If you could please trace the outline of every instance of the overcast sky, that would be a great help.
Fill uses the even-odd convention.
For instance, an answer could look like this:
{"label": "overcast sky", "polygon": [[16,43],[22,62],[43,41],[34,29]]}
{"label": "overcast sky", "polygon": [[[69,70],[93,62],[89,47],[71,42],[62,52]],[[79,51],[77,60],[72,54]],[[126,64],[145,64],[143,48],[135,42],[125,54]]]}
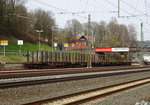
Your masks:
{"label": "overcast sky", "polygon": [[132,23],[133,24],[134,24],[137,29],[138,33],[138,39],[140,39],[140,25],[142,21],[144,25],[144,39],[146,40],[150,40],[150,17],[149,19],[150,11],[150,0],[120,0],[120,16],[133,16],[134,14],[134,17],[124,18],[118,18],[118,12],[117,14],[118,8],[118,0],[28,0],[27,4],[26,5],[29,11],[39,8],[44,9],[44,10],[53,12],[58,26],[64,28],[67,20],[76,19],[80,21],[82,23],[84,23],[88,21],[87,16],[88,18],[88,14],[91,14],[91,20],[94,21],[99,22],[103,20],[104,21],[108,22],[110,21],[112,17],[116,17],[119,23],[122,24],[122,23],[127,25]]}

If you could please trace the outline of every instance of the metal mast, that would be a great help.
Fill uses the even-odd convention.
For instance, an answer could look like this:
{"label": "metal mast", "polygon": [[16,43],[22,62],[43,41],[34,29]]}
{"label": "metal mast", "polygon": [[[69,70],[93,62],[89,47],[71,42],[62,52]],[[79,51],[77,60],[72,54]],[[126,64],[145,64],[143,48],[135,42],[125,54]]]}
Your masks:
{"label": "metal mast", "polygon": [[118,18],[120,18],[120,0],[118,0]]}
{"label": "metal mast", "polygon": [[141,23],[141,36],[140,49],[140,65],[141,67],[144,66],[143,53],[144,41],[143,28],[143,23]]}
{"label": "metal mast", "polygon": [[87,61],[87,68],[92,68],[92,45],[91,41],[92,41],[91,28],[91,15],[89,13],[88,18],[88,51],[89,55]]}

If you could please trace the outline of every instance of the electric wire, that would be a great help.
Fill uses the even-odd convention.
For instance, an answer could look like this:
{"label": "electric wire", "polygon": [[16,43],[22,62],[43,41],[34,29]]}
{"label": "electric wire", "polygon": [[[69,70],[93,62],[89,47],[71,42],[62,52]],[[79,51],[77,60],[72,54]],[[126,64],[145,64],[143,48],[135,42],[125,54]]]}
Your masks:
{"label": "electric wire", "polygon": [[[106,7],[96,0],[94,1],[98,2],[95,4],[98,4],[98,5],[92,4],[91,2],[88,2],[89,5],[93,7],[96,7],[101,9],[101,6],[105,8],[106,9],[109,11],[98,11],[94,12],[96,11],[92,12],[85,12],[85,11],[82,13],[117,13],[117,11],[113,11]],[[87,2],[83,1],[81,2],[85,2],[85,3]],[[100,5],[100,6],[97,6],[99,5]]]}
{"label": "electric wire", "polygon": [[148,9],[147,4],[147,0],[145,0],[145,2],[146,12],[147,22],[148,24]]}
{"label": "electric wire", "polygon": [[141,16],[142,14],[146,16],[147,14],[148,13],[143,13],[143,11],[139,10],[128,3],[122,0],[119,1],[121,1],[130,7],[137,10],[138,12],[142,13]]}
{"label": "electric wire", "polygon": [[[138,16],[131,13],[128,12],[128,11],[121,8],[120,7],[121,10],[130,15],[131,16],[120,16],[124,18],[127,17],[125,18],[134,17]],[[117,6],[111,2],[107,0],[105,1],[107,2],[113,6],[117,8],[119,7]]]}
{"label": "electric wire", "polygon": [[[121,8],[120,7],[121,10],[130,15],[131,16],[120,16],[121,18],[125,18],[136,17],[136,19],[148,25],[150,25],[150,24],[143,22],[141,18],[139,18],[137,17],[142,15],[135,15],[131,13],[130,13],[127,11]],[[107,0],[106,0],[107,2],[117,8],[119,7],[117,6],[111,2]]]}
{"label": "electric wire", "polygon": [[[54,13],[55,14],[67,14],[78,15],[76,16],[81,17],[87,19],[87,17],[84,17],[76,14],[88,14],[86,13],[91,14],[95,13],[93,14],[100,13],[117,13],[117,11],[110,11],[112,10],[108,11],[94,11],[84,12],[86,11],[80,12],[72,12],[59,8],[48,4],[40,1],[39,0],[35,0],[35,2],[37,2],[43,5],[56,9],[57,10],[62,11],[64,12]],[[88,0],[87,0],[87,4],[85,5],[88,5],[89,4]],[[91,4],[89,5],[94,5],[92,4]],[[86,6],[86,7],[87,7],[88,6]]]}
{"label": "electric wire", "polygon": [[39,3],[46,6],[53,8],[60,11],[64,11],[61,13],[65,12],[67,15],[67,13],[78,16],[78,17],[82,18],[87,19],[87,17],[81,16],[77,14],[75,14],[72,12],[65,10],[62,9],[51,5],[40,1],[39,0],[35,0],[35,2]]}
{"label": "electric wire", "polygon": [[85,11],[86,11],[88,4],[88,0],[86,0],[86,4],[84,10]]}
{"label": "electric wire", "polygon": [[111,10],[98,1],[96,0],[95,1],[96,3],[102,6],[106,9],[110,11],[111,11]]}
{"label": "electric wire", "polygon": [[137,0],[136,6],[135,9],[135,14],[137,11],[137,7],[139,3],[139,0]]}
{"label": "electric wire", "polygon": [[[86,11],[88,12],[72,12],[69,14],[93,14],[106,13],[117,13],[117,11],[88,11],[90,12]],[[56,13],[53,14],[68,14],[70,13],[63,12],[60,12]]]}
{"label": "electric wire", "polygon": [[[88,14],[93,13],[107,13],[105,12],[110,13],[117,13],[117,11],[101,11],[87,12],[83,11],[85,12],[72,12],[59,8],[46,3],[42,2],[38,0],[35,0],[35,2],[37,2],[43,5],[53,8],[57,10],[62,11],[62,12],[56,14],[70,14],[75,15],[81,18],[87,19],[87,17],[81,16],[77,14],[81,14],[90,13]],[[121,10],[130,15],[130,16],[120,16],[125,18],[125,17],[129,18],[130,17],[135,17],[139,20],[142,21],[142,19],[136,17],[138,16],[142,16],[143,14],[138,15],[134,15],[134,14],[128,12],[128,11],[121,8],[120,7]],[[117,8],[119,7],[117,6],[108,0],[104,0],[113,6]],[[98,7],[96,5],[92,4],[89,2],[88,1],[88,0],[86,2],[86,8],[88,4],[93,5],[91,6],[95,6]],[[120,0],[129,6],[135,9],[136,9],[136,8],[127,3],[122,0]],[[96,0],[95,0],[97,4],[100,4],[100,2],[99,2]],[[144,13],[142,11],[136,10],[138,11]],[[111,9],[106,8],[109,10]],[[107,8],[104,6],[103,6],[103,7]],[[149,25],[148,23],[147,25]]]}
{"label": "electric wire", "polygon": [[[137,16],[133,15],[132,14],[121,8],[120,9],[130,15],[132,15],[132,16],[122,16],[124,19],[125,17],[128,18],[134,16],[132,17],[136,17],[137,20],[141,21],[141,22],[147,24],[145,25],[150,25],[150,24],[147,23],[142,21],[142,19],[138,18]],[[107,0],[106,0],[107,2],[117,8],[118,8],[116,5],[111,2]],[[149,33],[150,31],[150,30],[144,27],[144,29],[148,31]]]}

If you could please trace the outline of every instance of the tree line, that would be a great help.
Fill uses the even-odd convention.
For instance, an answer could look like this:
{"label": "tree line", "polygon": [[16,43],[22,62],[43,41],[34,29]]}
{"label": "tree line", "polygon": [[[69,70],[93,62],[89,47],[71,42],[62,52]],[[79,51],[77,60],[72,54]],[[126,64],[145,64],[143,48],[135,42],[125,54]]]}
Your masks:
{"label": "tree line", "polygon": [[43,32],[41,36],[43,40],[47,39],[47,40],[51,41],[51,37],[53,28],[54,27],[56,26],[55,21],[55,19],[53,13],[50,11],[46,11],[41,9],[37,9],[33,11],[29,12],[28,11],[25,5],[25,3],[28,1],[24,0],[0,0],[0,32],[0,36],[9,36],[9,37],[13,36],[17,36],[23,32],[26,32],[31,34],[35,36],[38,36],[38,32],[37,34],[36,30],[43,30]]}
{"label": "tree line", "polygon": [[[136,46],[137,40],[137,32],[135,26],[132,24],[128,25],[128,26],[123,24],[119,24],[115,18],[112,18],[110,22],[108,22],[102,21],[98,23],[99,22],[91,22],[90,35],[93,36],[94,44],[95,47],[131,47]],[[65,29],[64,28],[62,32],[66,32],[65,35],[67,35],[66,38],[67,42],[72,43],[72,42],[76,42],[76,40],[75,36],[80,35],[88,36],[88,23],[85,23],[81,24],[78,20],[74,19],[67,21]]]}
{"label": "tree line", "polygon": [[[67,20],[65,28],[58,28],[55,21],[54,14],[50,11],[46,11],[41,9],[37,9],[33,11],[29,12],[24,4],[28,1],[24,0],[0,0],[0,36],[13,36],[17,35],[22,32],[24,32],[29,33],[38,38],[38,34],[35,30],[44,30],[41,34],[42,39],[44,40],[48,40],[49,44],[53,44],[50,42],[56,42],[63,47],[63,43],[67,42],[68,43],[74,43],[78,40],[76,40],[76,36],[81,35],[88,35],[88,22],[86,23],[80,23],[77,19]],[[94,37],[94,46],[97,47],[131,47],[135,45],[137,38],[136,39],[137,34],[135,26],[132,24],[129,25],[119,24],[115,18],[112,18],[110,22],[100,21],[102,22],[91,22],[90,34]]]}

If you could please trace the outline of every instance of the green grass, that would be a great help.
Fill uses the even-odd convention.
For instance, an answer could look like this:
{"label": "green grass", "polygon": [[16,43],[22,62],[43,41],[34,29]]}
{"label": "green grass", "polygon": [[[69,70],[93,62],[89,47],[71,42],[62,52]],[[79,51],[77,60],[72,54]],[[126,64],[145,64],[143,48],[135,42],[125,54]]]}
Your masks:
{"label": "green grass", "polygon": [[[19,52],[20,48],[21,47],[21,52],[31,51],[29,52],[34,51],[38,51],[39,49],[39,44],[37,43],[38,44],[26,43],[28,42],[25,43],[21,46],[18,46],[16,41],[16,43],[13,42],[12,44],[11,41],[8,45],[7,47],[6,45],[6,52],[18,52],[17,54],[13,54],[9,53],[11,54],[6,54],[6,56],[5,56],[2,54],[0,54],[0,62],[26,62],[27,60],[27,58],[23,56],[20,56]],[[43,51],[51,51],[52,50],[51,47],[45,44],[42,44],[41,42],[41,47]],[[0,52],[3,52],[4,48],[4,46],[0,46]]]}
{"label": "green grass", "polygon": [[[27,51],[38,51],[39,49],[39,44],[38,43],[36,44],[27,43],[27,42],[20,46],[16,44],[18,43],[16,42],[17,43],[12,42],[7,45],[9,46],[6,46],[6,51],[10,51],[11,52],[12,51],[19,52],[21,46],[21,49],[22,52]],[[43,51],[51,51],[51,47],[45,44],[42,44],[41,42],[40,47],[42,50]],[[3,49],[3,46],[0,46],[0,51],[3,51],[4,47]]]}
{"label": "green grass", "polygon": [[12,62],[10,63],[21,62],[26,62],[27,60],[27,58],[23,56],[15,55],[8,55],[6,56],[0,55],[0,62],[10,62],[8,63]]}
{"label": "green grass", "polygon": [[[22,46],[17,45],[17,42],[9,42],[8,46],[6,46],[6,52],[8,52],[18,52],[14,54],[10,53],[8,54],[6,53],[6,56],[5,56],[2,54],[0,54],[0,62],[26,62],[27,60],[28,59],[24,56],[20,56],[19,51],[21,46],[21,50],[22,53],[28,51],[32,52],[33,51],[39,51],[39,43],[34,44],[26,42],[22,45]],[[42,44],[41,42],[40,47],[42,51],[52,51],[52,48],[49,46],[45,44]],[[66,51],[69,53],[80,53],[80,51]],[[4,48],[4,46],[0,46],[0,52],[3,52]],[[53,51],[57,51],[55,50],[57,49],[53,50]]]}

